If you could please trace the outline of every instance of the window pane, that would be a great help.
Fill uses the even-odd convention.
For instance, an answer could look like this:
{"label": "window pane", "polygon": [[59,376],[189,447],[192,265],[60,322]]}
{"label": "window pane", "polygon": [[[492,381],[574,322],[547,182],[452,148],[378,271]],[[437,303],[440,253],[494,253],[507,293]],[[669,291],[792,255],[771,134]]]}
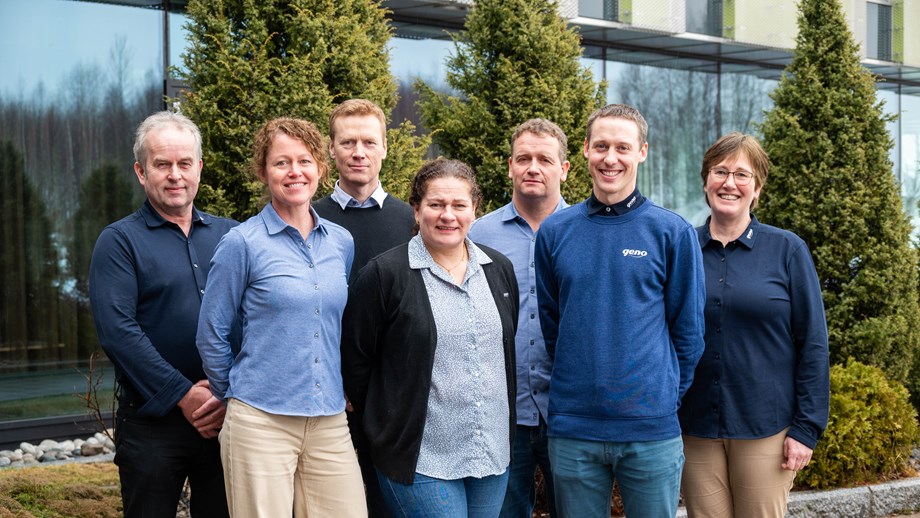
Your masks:
{"label": "window pane", "polygon": [[687,32],[691,32],[716,36],[722,36],[723,15],[722,10],[722,0],[686,0],[686,28]]}
{"label": "window pane", "polygon": [[[0,305],[0,421],[84,412],[74,392],[84,392],[87,363],[98,344],[87,298],[87,279],[89,260],[97,235],[105,225],[132,212],[143,198],[132,169],[133,131],[143,118],[162,107],[163,11],[115,5],[57,0],[5,0],[0,18],[0,41],[7,73],[0,74],[0,218],[4,223],[0,236],[0,284],[3,290]],[[113,372],[109,364],[98,367],[96,374],[104,371],[107,380],[99,387],[100,396],[111,398]]]}

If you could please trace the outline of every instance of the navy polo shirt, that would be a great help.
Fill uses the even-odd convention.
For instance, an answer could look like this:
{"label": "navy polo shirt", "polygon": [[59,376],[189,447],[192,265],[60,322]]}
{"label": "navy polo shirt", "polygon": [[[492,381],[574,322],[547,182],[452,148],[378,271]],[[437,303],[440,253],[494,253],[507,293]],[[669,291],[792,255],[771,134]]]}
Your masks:
{"label": "navy polo shirt", "polygon": [[100,344],[115,367],[116,380],[134,397],[144,401],[138,414],[153,417],[163,416],[173,409],[194,383],[205,378],[195,341],[199,312],[212,256],[219,239],[238,222],[193,210],[193,219],[188,237],[177,225],[162,218],[147,201],[138,211],[106,227],[97,239],[90,268],[90,299]]}
{"label": "navy polo shirt", "polygon": [[724,247],[709,234],[709,220],[697,230],[702,251],[706,282],[705,327],[705,351],[695,371],[694,381],[684,398],[679,413],[683,434],[708,438],[753,439],[768,437],[790,427],[787,435],[813,449],[827,425],[829,404],[829,366],[827,330],[819,282],[811,256],[805,243],[793,233],[760,223],[754,217],[741,236]]}

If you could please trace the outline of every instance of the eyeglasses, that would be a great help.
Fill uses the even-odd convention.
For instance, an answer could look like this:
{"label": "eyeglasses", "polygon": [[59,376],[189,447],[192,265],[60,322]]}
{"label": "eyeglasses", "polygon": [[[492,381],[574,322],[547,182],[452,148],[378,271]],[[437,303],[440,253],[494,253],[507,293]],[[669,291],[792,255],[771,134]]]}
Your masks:
{"label": "eyeglasses", "polygon": [[732,172],[722,168],[713,168],[709,170],[709,174],[717,180],[723,182],[727,180],[729,176],[734,176],[734,180],[736,184],[741,186],[749,184],[754,177],[754,173],[741,169]]}

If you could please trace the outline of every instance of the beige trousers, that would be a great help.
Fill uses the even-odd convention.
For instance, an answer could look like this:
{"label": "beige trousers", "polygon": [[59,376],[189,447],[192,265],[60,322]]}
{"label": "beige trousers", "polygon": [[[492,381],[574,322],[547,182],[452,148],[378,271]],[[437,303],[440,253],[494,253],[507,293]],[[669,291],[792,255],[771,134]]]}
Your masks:
{"label": "beige trousers", "polygon": [[306,417],[276,415],[264,412],[235,399],[230,399],[223,427],[219,437],[228,503],[231,516],[236,518],[315,517],[367,517],[363,484],[344,413],[332,416]]}
{"label": "beige trousers", "polygon": [[681,487],[689,518],[784,518],[786,510],[788,497],[796,472],[782,469],[783,455],[783,445],[787,429],[773,436],[752,440],[728,439],[710,439],[683,435],[685,461]]}

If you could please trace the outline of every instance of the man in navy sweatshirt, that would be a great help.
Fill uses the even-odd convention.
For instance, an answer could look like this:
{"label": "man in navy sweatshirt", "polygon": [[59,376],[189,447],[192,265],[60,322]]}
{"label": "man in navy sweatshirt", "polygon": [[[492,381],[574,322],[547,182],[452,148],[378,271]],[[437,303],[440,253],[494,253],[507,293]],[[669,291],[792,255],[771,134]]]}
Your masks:
{"label": "man in navy sweatshirt", "polygon": [[[350,99],[336,106],[330,114],[330,137],[329,150],[339,176],[332,194],[313,203],[313,207],[321,217],[340,225],[350,232],[354,240],[355,252],[350,281],[370,259],[391,248],[409,241],[412,236],[415,222],[413,209],[405,202],[385,192],[379,178],[383,160],[387,156],[386,121],[383,111],[373,102],[363,99]],[[348,413],[349,426],[356,449],[366,489],[367,505],[370,518],[384,518],[390,515],[382,496],[370,454],[358,422]]]}
{"label": "man in navy sweatshirt", "polygon": [[545,220],[539,231],[535,247],[536,282],[541,323],[547,351],[554,363],[550,384],[548,427],[550,461],[553,467],[557,506],[562,516],[609,517],[613,478],[617,478],[627,517],[673,518],[677,510],[683,453],[677,409],[704,348],[704,278],[700,249],[694,228],[680,216],[647,200],[636,188],[637,168],[648,157],[647,123],[636,108],[613,103],[590,115],[583,150],[593,182],[592,194],[586,200]]}

